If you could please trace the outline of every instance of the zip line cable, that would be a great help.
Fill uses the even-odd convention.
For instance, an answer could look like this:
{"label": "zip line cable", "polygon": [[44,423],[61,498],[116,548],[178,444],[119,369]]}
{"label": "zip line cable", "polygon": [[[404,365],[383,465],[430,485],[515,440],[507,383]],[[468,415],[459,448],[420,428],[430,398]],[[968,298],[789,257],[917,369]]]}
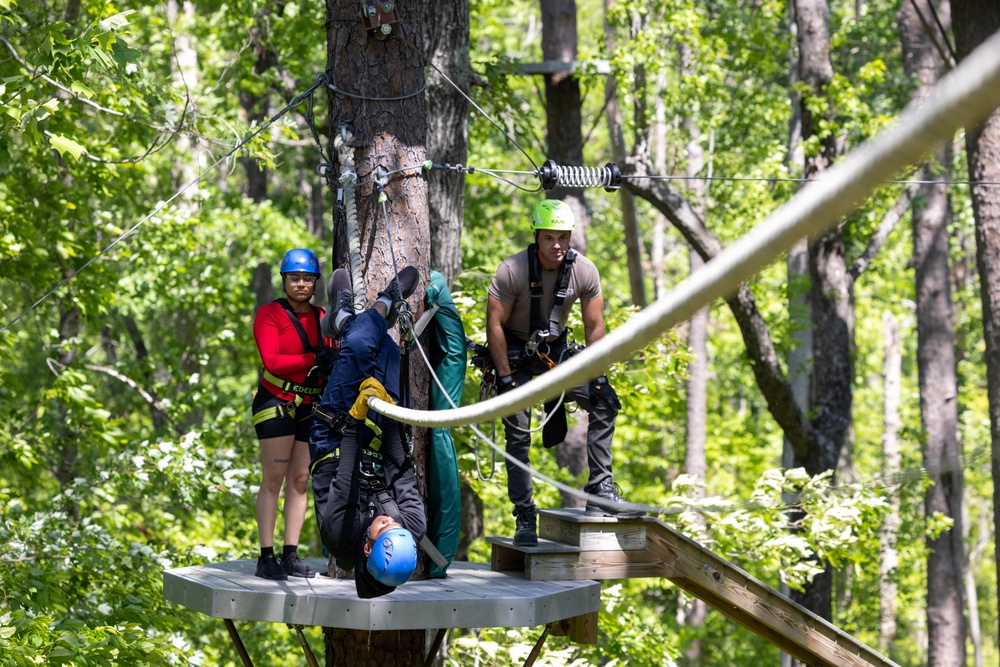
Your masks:
{"label": "zip line cable", "polygon": [[[472,425],[475,434],[499,451],[474,425],[526,409],[554,398],[561,392],[591,380],[613,364],[623,362],[672,327],[686,320],[708,303],[727,294],[775,260],[798,240],[832,225],[859,204],[881,183],[922,157],[924,147],[950,138],[959,128],[979,121],[1000,105],[1000,33],[996,33],[940,81],[924,106],[909,104],[896,125],[868,141],[830,169],[823,180],[811,182],[754,229],[728,247],[666,295],[566,362],[523,386],[469,407],[453,406],[451,410],[423,411],[397,406],[372,396],[367,401],[370,408],[388,417],[410,425],[434,428]],[[532,475],[572,494],[583,493],[541,475],[527,466]]]}
{"label": "zip line cable", "polygon": [[368,404],[379,413],[405,423],[427,427],[451,427],[483,422],[554,398],[563,390],[582,384],[613,364],[623,362],[672,327],[686,320],[706,304],[726,295],[775,260],[800,239],[832,225],[870,195],[876,186],[922,157],[924,147],[949,139],[959,128],[980,121],[1000,104],[1000,33],[993,35],[939,82],[930,98],[921,105],[910,104],[893,127],[884,131],[829,169],[824,180],[811,182],[745,236],[737,240],[666,295],[632,317],[628,322],[541,378],[479,404],[429,413],[396,406],[371,397]]}

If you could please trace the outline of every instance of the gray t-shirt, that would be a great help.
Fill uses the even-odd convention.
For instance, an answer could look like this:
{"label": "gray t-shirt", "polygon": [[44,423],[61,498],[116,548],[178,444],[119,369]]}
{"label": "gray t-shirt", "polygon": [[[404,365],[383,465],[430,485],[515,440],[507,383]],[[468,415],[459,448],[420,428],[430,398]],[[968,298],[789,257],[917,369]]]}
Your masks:
{"label": "gray t-shirt", "polygon": [[[530,299],[528,250],[526,249],[505,259],[498,268],[489,287],[488,294],[504,303],[512,303],[513,307],[505,328],[514,335],[526,341],[530,336]],[[560,319],[560,330],[565,328],[569,312],[577,299],[589,301],[602,295],[599,272],[592,261],[577,252]],[[558,270],[549,271],[542,269],[543,293],[540,312],[543,322],[547,324],[553,308]]]}

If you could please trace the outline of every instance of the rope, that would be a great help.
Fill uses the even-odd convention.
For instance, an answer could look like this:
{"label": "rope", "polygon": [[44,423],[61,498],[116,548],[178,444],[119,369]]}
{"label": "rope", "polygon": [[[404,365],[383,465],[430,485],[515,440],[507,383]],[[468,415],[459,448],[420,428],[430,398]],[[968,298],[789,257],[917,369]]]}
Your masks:
{"label": "rope", "polygon": [[366,301],[361,263],[360,236],[355,191],[358,180],[354,162],[353,149],[349,144],[354,137],[347,125],[342,124],[339,132],[334,139],[334,146],[337,151],[341,174],[339,181],[343,192],[343,205],[346,212],[346,225],[349,263],[354,291],[355,309],[363,308]]}
{"label": "rope", "polygon": [[494,419],[554,398],[561,392],[590,380],[614,363],[623,362],[654,340],[664,331],[684,321],[711,301],[724,296],[769,264],[800,239],[833,225],[893,174],[922,158],[925,147],[949,140],[958,129],[986,117],[1000,102],[1000,32],[977,48],[962,64],[943,78],[923,106],[909,105],[895,125],[861,146],[828,170],[826,179],[808,184],[792,199],[666,295],[572,359],[526,385],[476,405],[431,412],[395,406],[375,398],[368,399],[371,409],[404,423],[431,428],[468,425]]}

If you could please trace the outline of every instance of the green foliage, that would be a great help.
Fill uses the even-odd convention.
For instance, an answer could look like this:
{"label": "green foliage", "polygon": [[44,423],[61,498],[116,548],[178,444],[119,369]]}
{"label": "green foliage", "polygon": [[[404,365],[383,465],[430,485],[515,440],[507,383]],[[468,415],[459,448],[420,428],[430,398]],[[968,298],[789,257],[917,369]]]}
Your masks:
{"label": "green foliage", "polygon": [[[253,516],[258,454],[247,413],[259,363],[252,338],[253,279],[260,264],[274,265],[289,246],[325,247],[303,225],[318,157],[299,108],[157,213],[153,212],[325,71],[325,6],[316,3],[198,2],[173,17],[156,4],[84,0],[73,17],[69,3],[0,2],[0,308],[0,585],[0,664],[240,664],[217,622],[162,601],[163,568],[251,555],[256,541]],[[724,303],[709,305],[707,477],[701,489],[684,476],[685,380],[691,354],[679,327],[608,372],[624,406],[616,431],[615,475],[628,499],[668,509],[667,519],[767,583],[802,585],[822,557],[836,566],[835,623],[871,644],[878,642],[878,532],[888,497],[899,501],[897,638],[888,654],[901,665],[924,664],[922,649],[909,638],[922,633],[926,538],[947,525],[940,517],[923,518],[922,436],[916,380],[910,233],[904,221],[855,284],[856,341],[852,457],[834,479],[780,470],[782,436],[756,386],[739,331]],[[630,145],[648,124],[660,119],[665,176],[685,172],[688,119],[697,125],[706,155],[705,223],[724,244],[732,243],[795,193],[788,167],[790,29],[787,2],[699,3],[677,0],[616,2],[607,14],[615,44],[605,42],[602,2],[578,2],[579,59],[607,59],[616,80]],[[469,165],[530,172],[547,157],[543,81],[515,73],[519,63],[542,60],[537,2],[472,2],[472,65],[490,85],[471,89],[474,100],[523,148],[524,154],[475,110],[469,111]],[[700,629],[675,622],[686,596],[660,581],[627,581],[605,585],[596,648],[551,637],[536,664],[675,664],[692,640],[701,640],[705,666],[776,662],[778,650],[713,612]],[[973,272],[973,222],[965,189],[951,188],[960,439],[965,443],[970,558],[983,628],[996,627],[995,562],[988,518],[991,498],[981,305]],[[833,79],[809,107],[822,115],[819,133],[854,147],[893,121],[914,87],[902,72],[895,1],[830,3]],[[461,275],[455,297],[470,337],[483,342],[486,286],[498,262],[530,241],[528,215],[542,193],[529,175],[511,177],[525,192],[479,171],[466,179]],[[617,194],[589,190],[588,254],[601,270],[609,331],[634,317]],[[483,500],[487,536],[513,531],[502,460],[467,427],[454,431],[462,477]],[[894,315],[904,343],[900,438],[903,480],[882,478],[882,314]],[[457,663],[521,664],[538,636],[538,629],[454,632],[450,655]],[[763,270],[750,284],[780,357],[793,345],[787,306],[789,287],[783,265]],[[604,120],[605,78],[586,66],[580,72],[586,164],[612,160]],[[849,258],[860,255],[901,189],[897,183],[882,188],[842,224]],[[260,624],[243,632],[248,643],[290,665],[293,638],[285,628]],[[689,273],[685,243],[667,231],[663,272],[668,291]],[[264,201],[247,199],[243,161],[255,161],[271,172]],[[539,447],[532,460],[541,473],[578,488],[582,483]],[[640,235],[648,257],[659,214],[638,201]],[[470,368],[464,403],[478,400],[479,373]],[[489,561],[489,546],[480,538],[470,546],[470,560]],[[538,484],[538,503],[556,507],[558,490]],[[319,553],[313,522],[307,520],[303,548]],[[263,50],[248,48],[250,31],[260,28]],[[502,447],[502,428],[479,428]],[[953,173],[964,179],[964,156],[957,155]],[[272,67],[257,67],[262,52],[274,55]],[[198,64],[179,70],[182,50]],[[988,639],[987,663],[998,650]]]}

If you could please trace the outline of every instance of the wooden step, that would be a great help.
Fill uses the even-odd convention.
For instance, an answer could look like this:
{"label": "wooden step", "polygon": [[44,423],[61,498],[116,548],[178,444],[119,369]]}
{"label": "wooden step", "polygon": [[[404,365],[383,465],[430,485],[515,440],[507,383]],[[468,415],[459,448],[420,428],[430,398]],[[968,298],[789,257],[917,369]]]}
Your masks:
{"label": "wooden step", "polygon": [[541,509],[539,513],[539,534],[541,538],[569,545],[576,546],[585,551],[636,551],[645,549],[647,533],[644,517],[626,519],[598,516],[588,516],[583,509]]}
{"label": "wooden step", "polygon": [[587,516],[582,509],[544,509],[539,512],[539,542],[537,546],[516,546],[510,537],[488,537],[487,541],[492,545],[492,568],[496,571],[514,571],[523,573],[527,579],[542,581],[595,580],[673,576],[674,570],[646,550],[646,529],[644,518],[624,519]]}

